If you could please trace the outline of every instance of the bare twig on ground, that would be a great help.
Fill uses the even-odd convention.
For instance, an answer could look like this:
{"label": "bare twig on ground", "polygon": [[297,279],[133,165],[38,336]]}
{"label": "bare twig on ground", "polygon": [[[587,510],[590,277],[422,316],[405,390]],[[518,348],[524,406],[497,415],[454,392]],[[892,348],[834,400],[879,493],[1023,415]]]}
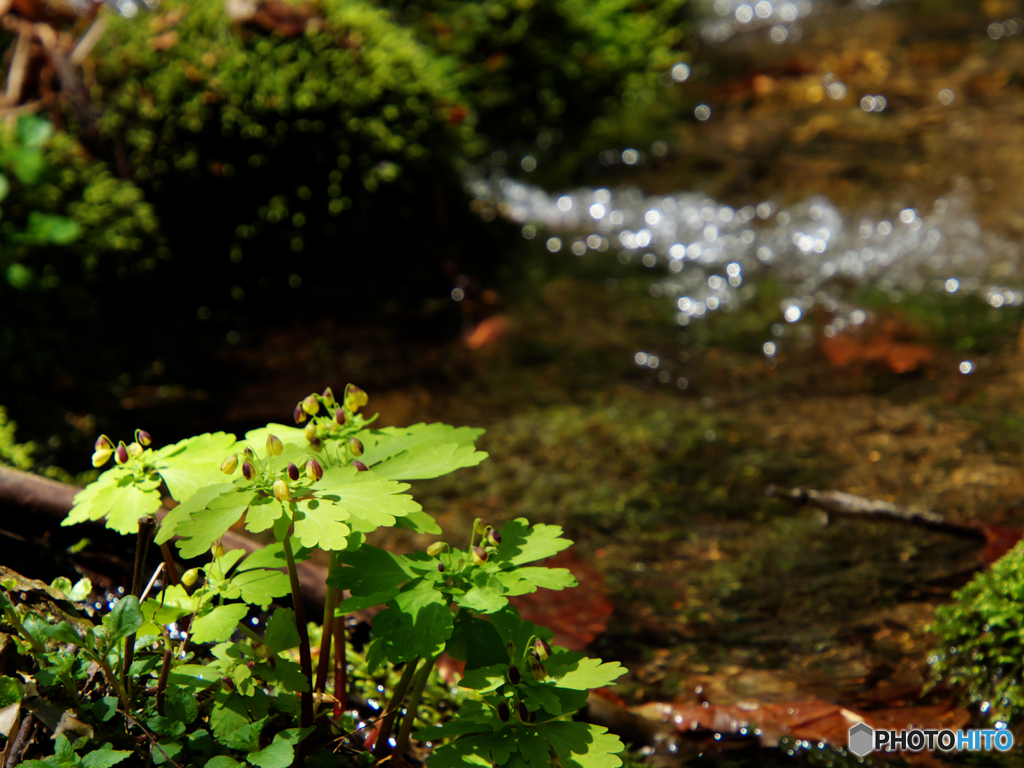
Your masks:
{"label": "bare twig on ground", "polygon": [[937,513],[912,507],[904,507],[885,501],[873,500],[839,491],[821,491],[800,488],[786,489],[770,484],[766,489],[766,495],[798,505],[810,505],[818,508],[830,515],[838,515],[852,519],[889,521],[972,539],[983,541],[987,539],[984,530],[978,525],[947,520]]}

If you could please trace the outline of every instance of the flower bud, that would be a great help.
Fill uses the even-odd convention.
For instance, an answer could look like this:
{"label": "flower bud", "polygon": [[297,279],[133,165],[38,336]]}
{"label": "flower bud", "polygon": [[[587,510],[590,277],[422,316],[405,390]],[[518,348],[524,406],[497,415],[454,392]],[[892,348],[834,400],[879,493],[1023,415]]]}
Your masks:
{"label": "flower bud", "polygon": [[534,651],[538,659],[542,661],[547,659],[551,654],[551,647],[546,641],[539,637],[535,639],[534,646]]}
{"label": "flower bud", "polygon": [[152,442],[151,434],[146,431],[138,428],[135,432],[135,441],[144,446],[149,446]]}
{"label": "flower bud", "polygon": [[485,521],[481,518],[477,518],[474,523],[474,533],[479,535],[486,534],[488,527]]}
{"label": "flower bud", "polygon": [[293,411],[293,418],[296,424],[300,424],[306,421],[307,416],[305,412],[302,407],[302,403],[300,401],[295,407]]}
{"label": "flower bud", "polygon": [[514,685],[518,685],[521,681],[521,675],[517,667],[513,665],[509,667],[508,674],[508,678],[510,683]]}
{"label": "flower bud", "polygon": [[234,692],[236,687],[233,681],[230,677],[224,677],[221,681],[223,690],[227,692]]}
{"label": "flower bud", "polygon": [[287,467],[287,472],[288,476],[293,482],[298,480],[300,475],[299,469],[295,464],[290,462]]}
{"label": "flower bud", "polygon": [[320,438],[316,438],[310,441],[310,447],[313,451],[318,453],[322,451],[324,446],[322,441]]}
{"label": "flower bud", "polygon": [[364,448],[362,442],[357,438],[354,437],[349,440],[349,447],[353,455],[358,457],[364,454]]}
{"label": "flower bud", "polygon": [[257,657],[264,660],[268,658],[270,654],[268,647],[262,643],[253,641],[252,644],[253,649]]}
{"label": "flower bud", "polygon": [[314,459],[308,459],[305,469],[307,478],[314,482],[319,481],[323,475],[323,467]]}
{"label": "flower bud", "polygon": [[499,718],[502,722],[507,722],[511,716],[509,705],[503,701],[498,704],[497,709],[497,714]]}
{"label": "flower bud", "polygon": [[267,436],[266,446],[267,452],[269,456],[275,456],[280,455],[283,451],[283,444],[279,438],[272,434]]}
{"label": "flower bud", "polygon": [[254,457],[254,453],[250,446],[246,446],[243,450],[242,454],[245,459],[251,461]]}
{"label": "flower bud", "polygon": [[94,447],[94,451],[99,452],[105,450],[112,452],[115,447],[110,438],[105,435],[101,435],[95,442]]}
{"label": "flower bud", "polygon": [[103,466],[110,458],[114,452],[112,449],[104,449],[102,450],[98,450],[92,454],[92,465],[97,468]]}
{"label": "flower bud", "polygon": [[190,568],[181,575],[180,580],[183,585],[187,587],[192,587],[198,579],[199,572],[197,568]]}
{"label": "flower bud", "polygon": [[537,659],[531,656],[530,659],[531,671],[535,679],[539,680],[543,680],[548,676],[546,670],[541,662]]}
{"label": "flower bud", "polygon": [[226,549],[220,541],[217,541],[211,549],[212,554],[214,558],[218,558],[223,557],[226,552]]}
{"label": "flower bud", "polygon": [[529,722],[529,711],[524,703],[520,702],[517,706],[517,713],[519,720],[525,723]]}
{"label": "flower bud", "polygon": [[232,454],[223,460],[220,466],[220,470],[227,475],[234,473],[237,468],[239,463],[237,454]]}
{"label": "flower bud", "polygon": [[433,557],[437,557],[446,550],[447,546],[446,542],[435,542],[428,547],[426,551],[429,556]]}
{"label": "flower bud", "polygon": [[314,415],[318,413],[320,408],[319,400],[315,394],[311,394],[304,399],[301,404],[304,411],[310,415]]}
{"label": "flower bud", "polygon": [[316,424],[314,422],[310,422],[304,429],[304,436],[308,442],[312,442],[318,437]]}
{"label": "flower bud", "polygon": [[353,460],[352,464],[359,472],[368,471],[369,468],[362,462],[357,460]]}
{"label": "flower bud", "polygon": [[531,711],[529,714],[529,723],[531,724],[535,723],[537,719],[537,715],[536,711]]}
{"label": "flower bud", "polygon": [[487,533],[487,537],[491,544],[496,546],[501,544],[501,532],[491,528]]}
{"label": "flower bud", "polygon": [[347,419],[344,409],[339,408],[334,411],[334,420],[338,425],[343,426],[347,423]]}
{"label": "flower bud", "polygon": [[251,480],[255,473],[255,467],[249,462],[247,461],[242,463],[242,471],[243,477],[247,480]]}
{"label": "flower bud", "polygon": [[354,413],[362,406],[367,404],[368,400],[368,396],[366,392],[359,387],[351,384],[346,388],[345,403],[346,408]]}
{"label": "flower bud", "polygon": [[286,481],[282,479],[275,480],[273,487],[273,496],[279,501],[286,501],[290,499],[290,490]]}
{"label": "flower bud", "polygon": [[336,400],[332,388],[328,386],[325,389],[322,394],[322,396],[325,406],[329,407],[335,404]]}
{"label": "flower bud", "polygon": [[439,562],[437,566],[437,568],[438,572],[443,573],[445,572],[445,568],[444,563]]}
{"label": "flower bud", "polygon": [[115,460],[117,464],[122,465],[128,461],[129,455],[125,444],[122,440],[118,446],[115,453]]}
{"label": "flower bud", "polygon": [[488,553],[482,547],[476,546],[472,548],[472,558],[474,563],[479,566],[486,562],[488,558]]}
{"label": "flower bud", "polygon": [[135,458],[141,457],[144,451],[143,447],[137,442],[132,442],[127,446],[127,450],[129,455]]}
{"label": "flower bud", "polygon": [[249,670],[253,670],[255,667],[255,662],[251,661],[248,661],[246,665]]}

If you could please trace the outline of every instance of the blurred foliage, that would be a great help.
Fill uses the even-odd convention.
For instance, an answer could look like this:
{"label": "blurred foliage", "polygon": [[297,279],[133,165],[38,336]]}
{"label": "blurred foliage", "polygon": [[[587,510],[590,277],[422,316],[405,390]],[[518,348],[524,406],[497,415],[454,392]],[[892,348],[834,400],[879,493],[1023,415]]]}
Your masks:
{"label": "blurred foliage", "polygon": [[34,442],[18,443],[16,439],[17,423],[9,419],[6,408],[0,405],[0,466],[5,466],[24,471],[34,470],[46,477],[75,485],[84,486],[96,478],[99,474],[98,470],[89,470],[75,476],[58,466],[37,467],[35,457],[39,448]]}
{"label": "blurred foliage", "polygon": [[76,141],[65,133],[54,133],[49,122],[32,116],[20,118],[14,129],[0,127],[0,171],[5,192],[0,223],[0,303],[6,320],[0,333],[0,364],[4,369],[0,400],[31,420],[52,409],[52,397],[75,388],[77,396],[86,397],[109,380],[120,353],[116,345],[99,343],[106,331],[116,325],[119,314],[108,301],[130,276],[152,270],[163,255],[158,246],[158,225],[152,209],[134,184],[115,178],[104,163],[88,157]]}
{"label": "blurred foliage", "polygon": [[1024,710],[1024,687],[1021,682],[1024,671],[1024,542],[979,574],[962,589],[954,594],[955,602],[936,608],[936,622],[930,629],[939,638],[940,646],[931,659],[934,672],[942,679],[965,688],[970,701],[981,706],[983,715],[993,720],[1016,721]]}
{"label": "blurred foliage", "polygon": [[20,444],[16,442],[15,433],[18,425],[8,418],[6,408],[0,405],[0,466],[8,466],[21,470],[28,470],[33,464],[32,454],[36,451],[33,443]]}

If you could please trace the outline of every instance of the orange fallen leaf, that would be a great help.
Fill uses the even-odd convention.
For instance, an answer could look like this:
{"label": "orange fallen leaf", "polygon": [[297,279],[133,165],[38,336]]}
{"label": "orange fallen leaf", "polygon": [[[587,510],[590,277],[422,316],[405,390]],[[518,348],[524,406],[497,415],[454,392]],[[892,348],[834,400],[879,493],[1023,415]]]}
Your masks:
{"label": "orange fallen leaf", "polygon": [[464,339],[464,343],[467,348],[475,350],[495,343],[505,335],[508,329],[508,322],[505,316],[497,315],[485,319],[472,329]]}

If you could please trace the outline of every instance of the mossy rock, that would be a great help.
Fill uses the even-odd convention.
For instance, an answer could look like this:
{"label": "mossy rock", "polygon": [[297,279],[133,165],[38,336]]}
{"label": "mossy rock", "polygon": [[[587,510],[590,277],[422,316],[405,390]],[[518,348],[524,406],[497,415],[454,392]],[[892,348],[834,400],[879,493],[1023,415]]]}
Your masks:
{"label": "mossy rock", "polygon": [[955,602],[936,609],[936,623],[929,629],[940,638],[941,646],[930,660],[937,675],[947,682],[964,687],[971,702],[980,703],[983,715],[992,719],[1013,722],[1024,712],[1024,556],[1024,541],[985,571],[979,573],[962,589],[954,594]]}

